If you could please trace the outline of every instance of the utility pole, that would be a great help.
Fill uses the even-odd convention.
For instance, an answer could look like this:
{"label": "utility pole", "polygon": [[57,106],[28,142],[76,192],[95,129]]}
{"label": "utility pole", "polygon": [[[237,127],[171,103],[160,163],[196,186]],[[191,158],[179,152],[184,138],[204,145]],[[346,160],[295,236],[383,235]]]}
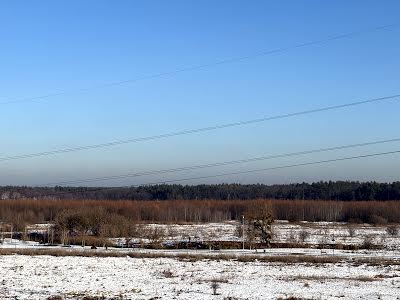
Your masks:
{"label": "utility pole", "polygon": [[245,217],[246,216],[242,215],[242,239],[243,244],[242,247],[244,252],[245,246]]}

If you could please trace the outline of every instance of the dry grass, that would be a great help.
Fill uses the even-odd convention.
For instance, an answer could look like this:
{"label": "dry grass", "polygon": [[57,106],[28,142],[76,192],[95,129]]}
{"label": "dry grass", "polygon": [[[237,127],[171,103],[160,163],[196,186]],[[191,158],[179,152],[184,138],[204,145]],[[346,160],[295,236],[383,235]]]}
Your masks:
{"label": "dry grass", "polygon": [[52,295],[54,296],[50,296],[45,300],[64,300],[64,298],[62,296],[58,295]]}
{"label": "dry grass", "polygon": [[172,278],[177,276],[175,275],[174,274],[170,269],[165,269],[167,270],[163,270],[161,273],[162,276],[166,278]]}
{"label": "dry grass", "polygon": [[224,277],[219,277],[221,278],[204,279],[199,279],[195,282],[200,283],[210,283],[214,282],[219,283],[229,283],[229,280],[228,279]]}
{"label": "dry grass", "polygon": [[294,296],[288,296],[290,297],[282,298],[280,297],[276,299],[278,300],[308,300],[310,299],[296,297]]}
{"label": "dry grass", "polygon": [[322,282],[326,281],[335,280],[356,281],[367,282],[381,281],[383,279],[381,278],[364,276],[352,277],[345,277],[329,276],[325,276],[315,275],[307,276],[297,275],[299,276],[289,277],[285,278],[286,281],[298,280],[305,281],[318,281]]}
{"label": "dry grass", "polygon": [[[234,260],[240,262],[254,262],[273,263],[296,264],[334,264],[348,261],[345,257],[335,256],[292,255],[294,254],[269,256],[259,255],[241,255],[237,256],[228,254],[212,255],[201,253],[194,253],[176,254],[164,252],[139,252],[107,251],[86,250],[64,249],[0,249],[0,255],[26,255],[33,256],[46,255],[58,257],[68,256],[85,257],[118,257],[145,258],[171,258],[184,261],[217,260],[217,261]],[[379,258],[354,258],[350,261],[354,266],[365,264],[375,266],[400,265],[400,261],[396,260]]]}

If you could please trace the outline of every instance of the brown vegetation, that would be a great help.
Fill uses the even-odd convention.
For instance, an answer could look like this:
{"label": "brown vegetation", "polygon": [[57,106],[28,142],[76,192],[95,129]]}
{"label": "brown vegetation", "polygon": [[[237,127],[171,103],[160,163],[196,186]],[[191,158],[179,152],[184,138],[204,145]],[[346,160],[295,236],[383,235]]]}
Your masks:
{"label": "brown vegetation", "polygon": [[[259,237],[261,242],[269,246],[270,242],[272,238],[272,224],[274,221],[271,207],[268,203],[264,203],[259,205],[250,207],[249,208],[244,215],[247,222],[247,237]],[[251,238],[249,242],[253,242]]]}
{"label": "brown vegetation", "polygon": [[[151,244],[156,245],[162,241],[165,232],[157,228],[147,229],[140,224],[149,222],[174,223],[220,222],[228,220],[241,220],[244,214],[247,224],[247,239],[246,243],[251,245],[258,236],[264,244],[268,244],[272,236],[271,223],[273,219],[286,219],[292,221],[342,221],[371,222],[375,224],[380,224],[400,222],[400,207],[397,201],[358,201],[352,202],[305,200],[178,200],[152,201],[62,200],[0,200],[0,222],[8,223],[18,233],[17,238],[22,238],[26,224],[43,223],[54,223],[55,231],[51,233],[45,233],[41,239],[43,241],[53,241],[65,244],[78,244],[96,247],[101,246],[108,246],[108,238],[131,237],[145,238],[150,240]],[[306,233],[299,237],[301,242],[307,239]],[[371,243],[364,241],[365,248],[372,247]],[[291,243],[298,243],[294,239]]]}
{"label": "brown vegetation", "polygon": [[[77,250],[73,249],[22,249],[6,249],[0,249],[0,255],[27,255],[31,256],[48,255],[59,257],[67,256],[84,257],[118,257],[145,258],[172,258],[184,261],[217,260],[235,260],[239,262],[260,262],[267,263],[302,264],[306,263],[311,264],[332,264],[341,263],[349,258],[338,256],[330,256],[324,255],[320,256],[306,255],[295,255],[291,254],[285,255],[238,255],[240,256],[225,254],[213,255],[209,255],[201,253],[193,253],[175,254],[164,252],[146,252],[118,251]],[[396,266],[400,265],[399,260],[388,258],[363,258],[353,257],[350,262],[355,266],[365,264],[373,266],[379,265],[382,266]]]}
{"label": "brown vegetation", "polygon": [[[268,204],[275,219],[284,219],[292,221],[345,221],[383,223],[400,223],[400,206],[397,201],[349,201],[345,202],[339,201],[303,200],[178,200],[152,201],[117,201],[95,200],[26,200],[0,200],[0,221],[13,223],[15,230],[22,230],[26,224],[46,222],[54,222],[62,211],[81,212],[93,219],[97,219],[101,223],[99,228],[92,228],[92,230],[105,233],[116,230],[112,235],[124,235],[127,228],[127,223],[153,222],[174,223],[197,222],[219,222],[229,220],[241,220],[241,216],[248,212],[264,206]],[[107,226],[111,220],[120,226]]]}

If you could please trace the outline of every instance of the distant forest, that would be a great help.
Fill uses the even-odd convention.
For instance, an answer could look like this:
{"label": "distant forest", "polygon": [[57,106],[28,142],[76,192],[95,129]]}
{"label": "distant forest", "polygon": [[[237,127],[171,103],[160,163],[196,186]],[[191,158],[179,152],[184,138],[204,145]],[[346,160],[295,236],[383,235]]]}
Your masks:
{"label": "distant forest", "polygon": [[316,200],[338,200],[347,201],[376,200],[380,201],[387,200],[400,200],[400,181],[389,183],[367,182],[339,181],[333,182],[334,181],[322,182],[310,183],[282,184],[275,185],[253,184],[246,185],[237,184],[193,185],[157,185],[125,188],[127,187],[106,188],[102,187],[95,188],[93,187],[38,187],[16,186],[6,186],[0,187],[0,199],[4,200],[11,199],[71,199],[112,200],[187,200],[200,199],[233,200],[239,199],[243,200],[252,199],[293,199]]}

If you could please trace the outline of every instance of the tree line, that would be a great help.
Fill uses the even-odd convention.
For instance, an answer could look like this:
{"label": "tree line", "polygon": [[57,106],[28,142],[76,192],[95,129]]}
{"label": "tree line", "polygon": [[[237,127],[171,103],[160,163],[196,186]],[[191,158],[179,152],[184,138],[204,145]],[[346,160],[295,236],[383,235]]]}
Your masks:
{"label": "tree line", "polygon": [[114,201],[102,200],[43,200],[24,199],[20,200],[0,200],[0,222],[12,224],[16,230],[23,230],[26,225],[38,223],[54,223],[68,212],[67,216],[72,216],[73,222],[82,223],[79,218],[83,215],[87,220],[92,232],[99,232],[104,234],[113,230],[123,232],[132,230],[132,224],[151,223],[184,223],[221,222],[229,220],[242,221],[242,216],[252,212],[256,212],[266,205],[270,208],[274,219],[294,221],[327,221],[350,222],[364,222],[376,224],[395,223],[400,223],[400,206],[398,201],[338,201],[316,200],[279,200],[275,199],[269,200],[262,199],[256,200],[194,200],[190,201],[184,200],[145,201],[129,200]]}
{"label": "tree line", "polygon": [[257,184],[229,184],[197,185],[156,185],[124,188],[124,187],[109,188],[99,187],[39,187],[17,186],[0,186],[0,199],[4,200],[11,199],[58,199],[123,200],[187,200],[202,199],[225,200],[269,199],[308,200],[364,201],[375,200],[379,201],[392,200],[400,200],[400,181],[390,183],[345,181],[322,181],[311,183],[277,184],[273,185]]}

